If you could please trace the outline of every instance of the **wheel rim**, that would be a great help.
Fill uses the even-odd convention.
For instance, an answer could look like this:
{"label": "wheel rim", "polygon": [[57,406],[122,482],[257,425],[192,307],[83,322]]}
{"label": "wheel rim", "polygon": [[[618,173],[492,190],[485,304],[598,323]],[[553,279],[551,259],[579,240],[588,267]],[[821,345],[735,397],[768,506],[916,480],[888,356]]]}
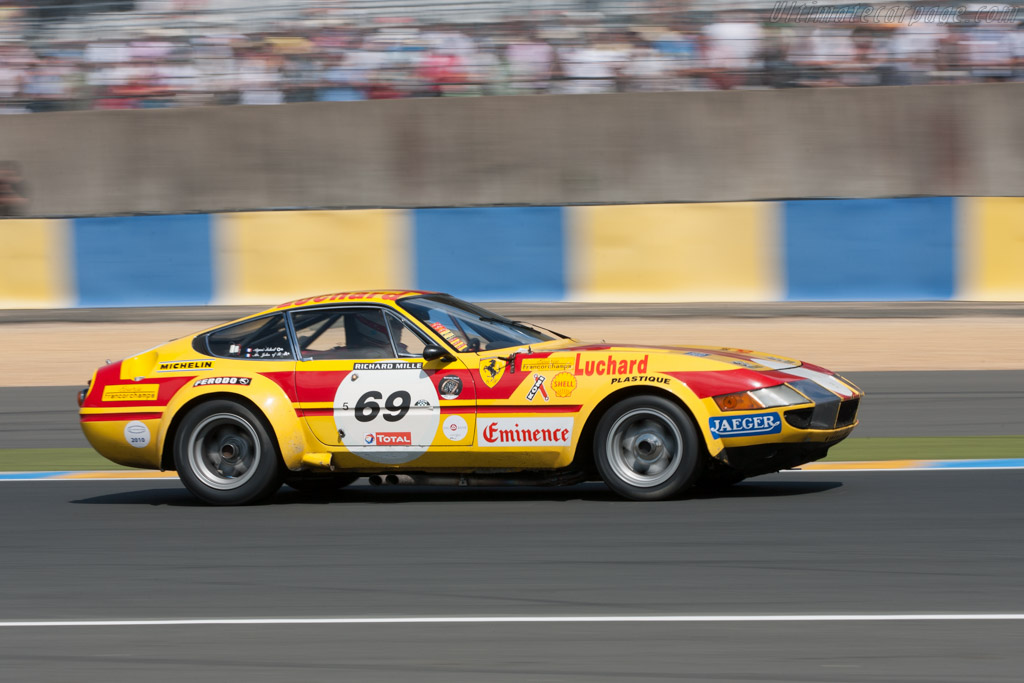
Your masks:
{"label": "wheel rim", "polygon": [[606,446],[611,468],[622,481],[638,487],[654,487],[668,481],[678,470],[683,459],[683,438],[678,426],[671,417],[657,410],[649,408],[640,408],[628,412],[617,419],[612,426],[607,437]]}
{"label": "wheel rim", "polygon": [[188,445],[188,457],[191,470],[205,485],[218,490],[228,490],[240,487],[254,476],[262,456],[259,438],[253,426],[243,418],[232,414],[224,413],[210,416],[201,421],[192,432]]}

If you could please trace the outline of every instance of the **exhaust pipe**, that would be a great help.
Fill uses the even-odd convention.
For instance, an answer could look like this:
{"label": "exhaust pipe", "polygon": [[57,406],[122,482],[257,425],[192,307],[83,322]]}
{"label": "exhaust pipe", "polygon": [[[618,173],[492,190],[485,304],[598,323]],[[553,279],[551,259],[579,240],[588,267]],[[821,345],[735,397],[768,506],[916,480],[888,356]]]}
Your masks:
{"label": "exhaust pipe", "polygon": [[380,486],[385,484],[385,477],[376,473],[375,475],[371,475],[368,479],[370,486]]}

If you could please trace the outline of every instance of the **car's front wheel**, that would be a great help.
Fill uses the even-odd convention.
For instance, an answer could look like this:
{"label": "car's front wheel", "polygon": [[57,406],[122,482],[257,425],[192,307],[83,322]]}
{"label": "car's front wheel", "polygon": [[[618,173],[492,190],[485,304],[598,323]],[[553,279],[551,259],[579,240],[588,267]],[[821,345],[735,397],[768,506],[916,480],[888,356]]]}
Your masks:
{"label": "car's front wheel", "polygon": [[658,396],[634,396],[615,404],[600,418],[595,435],[595,463],[606,485],[617,494],[633,500],[663,500],[678,495],[692,485],[699,473],[701,456],[697,431],[688,415],[674,402]]}
{"label": "car's front wheel", "polygon": [[275,445],[261,419],[248,408],[240,404],[224,400],[215,400],[197,406],[184,417],[176,436],[174,454],[175,465],[182,482],[191,493],[205,502],[216,505],[243,505],[261,502],[277,491],[282,482],[280,462]]}

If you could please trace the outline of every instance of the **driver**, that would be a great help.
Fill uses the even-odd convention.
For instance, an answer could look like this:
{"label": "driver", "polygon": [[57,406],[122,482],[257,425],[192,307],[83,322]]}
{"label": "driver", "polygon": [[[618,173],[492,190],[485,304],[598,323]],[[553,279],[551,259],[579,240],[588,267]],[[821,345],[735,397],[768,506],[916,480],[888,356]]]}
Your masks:
{"label": "driver", "polygon": [[388,331],[380,315],[373,312],[357,313],[347,316],[346,323],[346,348],[350,351],[358,351],[360,357],[390,357],[394,355]]}

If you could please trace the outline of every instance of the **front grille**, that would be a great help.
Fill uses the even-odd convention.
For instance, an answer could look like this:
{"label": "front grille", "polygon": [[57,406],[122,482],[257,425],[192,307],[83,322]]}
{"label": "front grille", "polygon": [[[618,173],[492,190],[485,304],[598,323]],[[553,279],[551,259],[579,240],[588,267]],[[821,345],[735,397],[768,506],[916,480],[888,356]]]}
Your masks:
{"label": "front grille", "polygon": [[859,397],[842,402],[839,409],[837,420],[836,427],[845,427],[853,424],[856,420],[857,413],[859,406]]}
{"label": "front grille", "polygon": [[791,426],[797,429],[809,429],[813,413],[814,408],[799,408],[801,409],[790,410],[785,412],[785,419]]}

